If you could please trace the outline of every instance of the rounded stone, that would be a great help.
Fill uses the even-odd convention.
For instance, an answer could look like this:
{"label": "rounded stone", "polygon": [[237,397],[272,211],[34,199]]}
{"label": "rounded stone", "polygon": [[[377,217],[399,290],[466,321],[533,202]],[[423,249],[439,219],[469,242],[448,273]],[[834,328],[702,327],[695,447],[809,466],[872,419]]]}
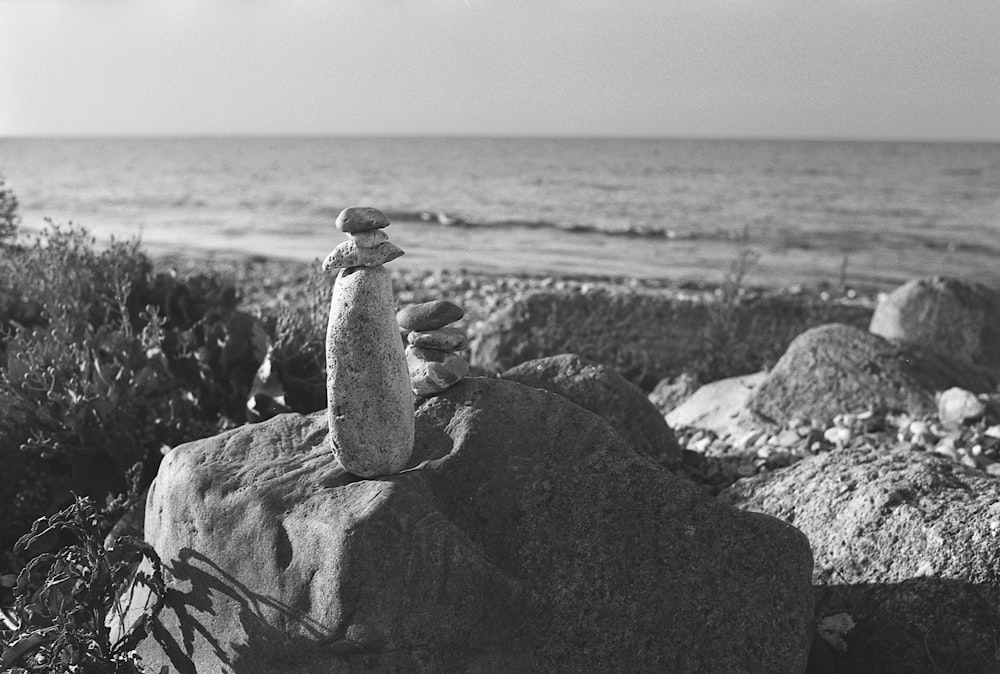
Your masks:
{"label": "rounded stone", "polygon": [[406,348],[406,360],[410,375],[413,393],[418,396],[429,396],[442,392],[461,381],[469,373],[469,363],[463,358],[453,353],[448,353],[412,346]]}
{"label": "rounded stone", "polygon": [[445,327],[436,330],[412,332],[407,337],[409,344],[426,349],[447,352],[453,352],[462,350],[466,348],[469,340],[465,331],[459,328]]}
{"label": "rounded stone", "polygon": [[347,234],[351,240],[355,242],[358,248],[364,249],[367,248],[373,248],[377,245],[388,240],[388,235],[380,228],[375,230],[365,231]]}
{"label": "rounded stone", "polygon": [[355,233],[376,230],[389,226],[390,222],[386,216],[378,209],[370,207],[351,207],[343,210],[339,215],[336,221],[336,227],[341,231],[347,233]]}
{"label": "rounded stone", "polygon": [[956,428],[969,421],[973,421],[983,416],[986,410],[986,405],[974,393],[958,387],[953,387],[937,394],[938,416],[940,421],[945,427]]}
{"label": "rounded stone", "polygon": [[333,453],[344,468],[355,475],[370,477],[398,473],[406,464],[412,452],[414,433],[413,400],[406,360],[392,311],[393,297],[390,274],[383,266],[349,268],[340,272],[333,291],[327,338],[327,369],[328,415]]}
{"label": "rounded stone", "polygon": [[437,300],[418,304],[410,305],[397,312],[397,322],[403,330],[426,332],[439,329],[461,319],[464,315],[464,310],[452,302],[445,300]]}

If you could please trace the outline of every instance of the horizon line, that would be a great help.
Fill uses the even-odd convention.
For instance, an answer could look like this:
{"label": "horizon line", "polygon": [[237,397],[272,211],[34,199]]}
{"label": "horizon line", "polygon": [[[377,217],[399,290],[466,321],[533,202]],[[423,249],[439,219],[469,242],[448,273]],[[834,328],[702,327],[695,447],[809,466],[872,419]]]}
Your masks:
{"label": "horizon line", "polygon": [[430,140],[434,139],[449,140],[622,140],[630,141],[781,142],[825,143],[830,142],[859,143],[966,144],[1000,144],[1000,138],[965,138],[905,136],[893,137],[863,136],[733,135],[729,136],[701,134],[681,135],[610,134],[606,135],[586,134],[528,134],[430,133],[292,133],[271,132],[249,133],[215,133],[211,132],[177,133],[102,133],[10,134],[0,133],[0,140],[164,140],[313,139]]}

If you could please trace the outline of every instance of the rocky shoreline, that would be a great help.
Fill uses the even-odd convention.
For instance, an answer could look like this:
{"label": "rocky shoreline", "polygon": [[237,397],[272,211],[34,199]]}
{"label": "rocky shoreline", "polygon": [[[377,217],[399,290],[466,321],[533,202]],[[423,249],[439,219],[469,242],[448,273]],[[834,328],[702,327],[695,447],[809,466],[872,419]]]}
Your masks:
{"label": "rocky shoreline", "polygon": [[[448,297],[466,309],[460,327],[472,336],[471,357],[474,388],[484,394],[508,383],[549,391],[601,417],[636,452],[713,500],[743,511],[770,515],[805,533],[813,553],[812,593],[815,609],[808,672],[882,672],[993,671],[1000,655],[991,637],[1000,627],[1000,562],[994,550],[1000,549],[1000,387],[1000,293],[982,286],[936,278],[912,282],[890,293],[854,290],[681,286],[668,281],[570,277],[508,277],[484,274],[403,271],[392,276],[398,306]],[[258,259],[176,263],[180,274],[199,268],[230,274],[243,292],[246,307],[265,312],[284,304],[310,301],[311,266]],[[434,397],[424,403],[428,420],[442,424]],[[474,395],[453,404],[477,407]]]}

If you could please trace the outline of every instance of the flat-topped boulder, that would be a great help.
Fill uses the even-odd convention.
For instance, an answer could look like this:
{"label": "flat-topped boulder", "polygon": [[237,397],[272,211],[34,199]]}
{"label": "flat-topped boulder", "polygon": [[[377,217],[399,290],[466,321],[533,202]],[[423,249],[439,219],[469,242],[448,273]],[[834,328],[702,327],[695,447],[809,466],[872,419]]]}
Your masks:
{"label": "flat-topped boulder", "polygon": [[768,514],[792,523],[807,535],[814,550],[818,618],[822,629],[825,618],[852,628],[844,630],[844,653],[832,652],[836,666],[828,671],[857,672],[992,672],[1000,656],[996,635],[1000,625],[1000,480],[936,454],[865,444],[808,457],[788,468],[740,481],[719,498],[746,510]]}
{"label": "flat-topped boulder", "polygon": [[171,594],[150,639],[139,645],[143,663],[157,671],[164,663],[181,672],[537,672],[622,671],[803,672],[811,639],[813,608],[809,543],[796,529],[776,519],[730,508],[636,454],[600,417],[551,393],[503,380],[473,378],[425,401],[416,411],[414,451],[407,471],[366,481],[347,474],[328,450],[325,417],[289,414],[176,448],[165,459],[149,495],[145,534],[166,565]]}
{"label": "flat-topped boulder", "polygon": [[877,306],[871,320],[870,331],[885,338],[916,344],[925,349],[981,365],[996,371],[1000,370],[1000,290],[980,284],[944,277],[933,277],[908,281],[885,297]]}

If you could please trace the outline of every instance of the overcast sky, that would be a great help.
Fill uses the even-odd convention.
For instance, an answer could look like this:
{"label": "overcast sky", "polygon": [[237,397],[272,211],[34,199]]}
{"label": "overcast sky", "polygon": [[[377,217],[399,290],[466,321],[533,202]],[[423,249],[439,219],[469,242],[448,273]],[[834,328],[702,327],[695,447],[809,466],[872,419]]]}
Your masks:
{"label": "overcast sky", "polygon": [[1000,140],[1000,0],[0,0],[0,135],[155,134],[349,134],[546,135],[873,138]]}

